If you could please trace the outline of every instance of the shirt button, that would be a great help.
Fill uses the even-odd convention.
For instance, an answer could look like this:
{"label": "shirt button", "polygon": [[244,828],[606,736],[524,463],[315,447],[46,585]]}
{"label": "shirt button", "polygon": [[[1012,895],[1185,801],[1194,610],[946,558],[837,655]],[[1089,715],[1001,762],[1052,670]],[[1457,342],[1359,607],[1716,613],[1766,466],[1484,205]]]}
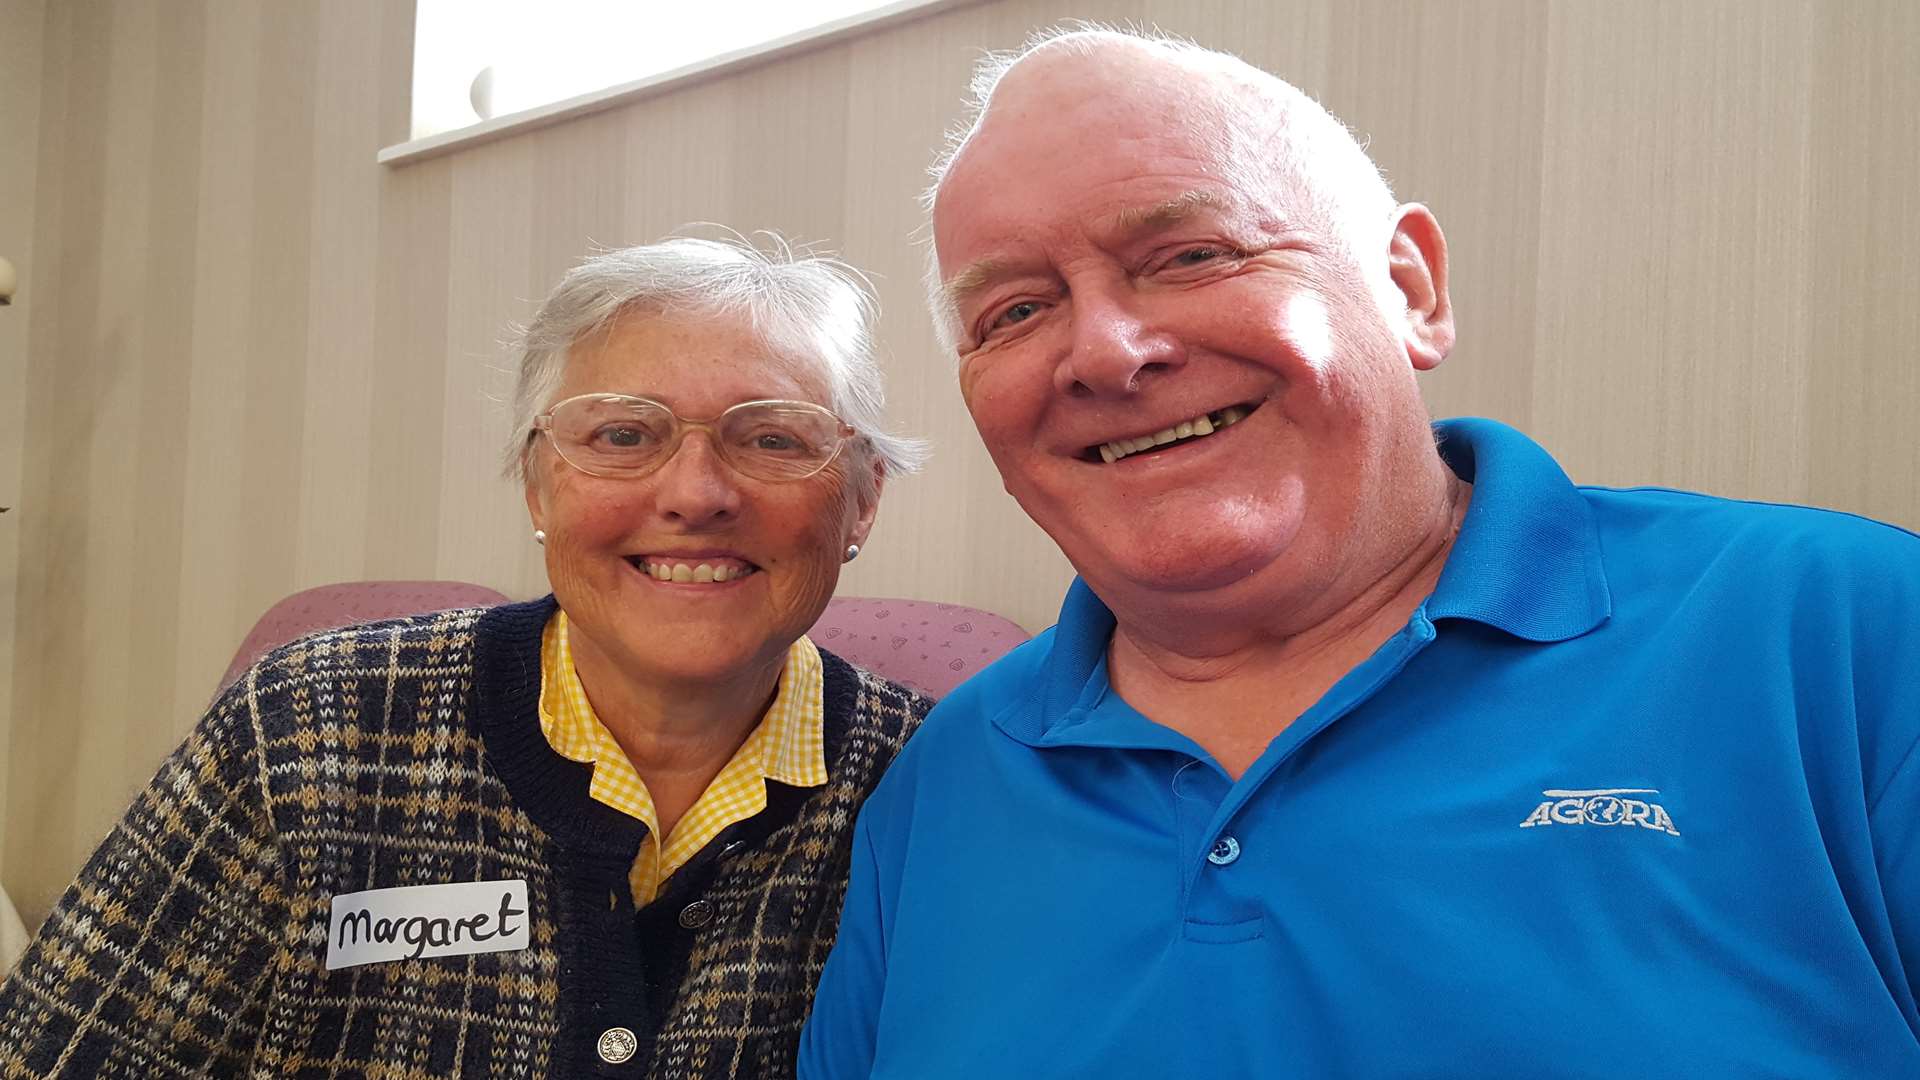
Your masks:
{"label": "shirt button", "polygon": [[631,1030],[625,1027],[614,1027],[605,1031],[598,1039],[596,1049],[601,1060],[610,1064],[621,1064],[631,1059],[637,1051],[637,1038]]}
{"label": "shirt button", "polygon": [[1217,866],[1226,866],[1236,861],[1240,857],[1241,845],[1232,835],[1222,835],[1215,843],[1207,856],[1208,861]]}
{"label": "shirt button", "polygon": [[714,917],[714,905],[709,901],[703,899],[694,901],[682,909],[678,916],[678,922],[681,927],[688,929],[696,929],[707,925]]}

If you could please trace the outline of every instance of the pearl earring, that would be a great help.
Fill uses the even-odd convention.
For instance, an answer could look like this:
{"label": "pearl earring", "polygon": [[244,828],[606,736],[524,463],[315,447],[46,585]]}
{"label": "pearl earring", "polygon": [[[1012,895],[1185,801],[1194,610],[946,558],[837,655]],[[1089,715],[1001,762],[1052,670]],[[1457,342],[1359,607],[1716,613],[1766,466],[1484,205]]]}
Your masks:
{"label": "pearl earring", "polygon": [[844,555],[844,562],[852,562],[859,554],[862,549],[856,544],[849,544],[846,549]]}
{"label": "pearl earring", "polygon": [[533,530],[533,538],[537,544],[544,545],[547,535],[544,530],[538,529]]}

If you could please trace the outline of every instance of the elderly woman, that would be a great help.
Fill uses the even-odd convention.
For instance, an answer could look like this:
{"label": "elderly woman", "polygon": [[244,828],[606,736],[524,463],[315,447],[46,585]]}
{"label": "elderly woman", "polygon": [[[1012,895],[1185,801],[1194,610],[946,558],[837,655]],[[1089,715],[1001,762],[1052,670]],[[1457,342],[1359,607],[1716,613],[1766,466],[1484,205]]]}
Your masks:
{"label": "elderly woman", "polygon": [[521,483],[554,595],[531,603],[431,615],[320,634],[274,652],[225,693],[84,870],[0,994],[0,1075],[151,1078],[190,1075],[370,1077],[778,1076],[791,1074],[797,1039],[840,914],[855,811],[929,703],[819,650],[805,636],[868,535],[884,480],[913,466],[917,447],[881,431],[882,392],[869,341],[870,302],[856,276],[835,261],[680,238],[592,257],[567,275],[526,329],[509,470]]}

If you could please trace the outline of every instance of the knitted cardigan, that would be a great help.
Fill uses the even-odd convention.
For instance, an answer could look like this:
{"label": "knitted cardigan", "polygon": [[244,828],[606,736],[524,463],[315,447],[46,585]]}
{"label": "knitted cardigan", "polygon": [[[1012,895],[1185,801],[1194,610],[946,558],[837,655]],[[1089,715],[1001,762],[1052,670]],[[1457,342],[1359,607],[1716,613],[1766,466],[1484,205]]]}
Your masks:
{"label": "knitted cardigan", "polygon": [[[225,692],[136,802],[63,897],[0,994],[0,1077],[200,1077],[791,1077],[798,1037],[839,918],[856,810],[931,702],[823,652],[827,786],[802,790],[770,781],[768,809],[727,829],[669,880],[662,896],[636,913],[626,879],[645,826],[588,796],[590,768],[553,753],[537,722],[540,632],[554,609],[553,600],[441,613],[322,633],[276,650]],[[327,971],[330,898],[375,888],[512,879],[527,882],[531,945],[520,951],[395,961]],[[637,1036],[638,1052],[612,1065],[596,1049],[603,1033],[623,1026]]]}

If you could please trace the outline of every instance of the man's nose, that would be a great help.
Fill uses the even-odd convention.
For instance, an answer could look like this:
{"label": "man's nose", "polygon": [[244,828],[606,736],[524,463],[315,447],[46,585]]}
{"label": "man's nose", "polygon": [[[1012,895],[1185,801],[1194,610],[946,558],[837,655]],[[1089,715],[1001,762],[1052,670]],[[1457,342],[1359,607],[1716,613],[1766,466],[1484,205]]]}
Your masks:
{"label": "man's nose", "polygon": [[686,433],[667,461],[662,464],[651,478],[657,511],[670,521],[687,527],[700,527],[725,521],[738,514],[742,502],[737,473],[717,452],[711,432],[695,430]]}
{"label": "man's nose", "polygon": [[1154,324],[1143,309],[1141,298],[1125,290],[1083,289],[1073,295],[1071,348],[1068,355],[1056,371],[1056,386],[1062,393],[1085,397],[1126,396],[1139,391],[1144,381],[1170,372],[1184,363],[1184,350],[1175,336]]}

